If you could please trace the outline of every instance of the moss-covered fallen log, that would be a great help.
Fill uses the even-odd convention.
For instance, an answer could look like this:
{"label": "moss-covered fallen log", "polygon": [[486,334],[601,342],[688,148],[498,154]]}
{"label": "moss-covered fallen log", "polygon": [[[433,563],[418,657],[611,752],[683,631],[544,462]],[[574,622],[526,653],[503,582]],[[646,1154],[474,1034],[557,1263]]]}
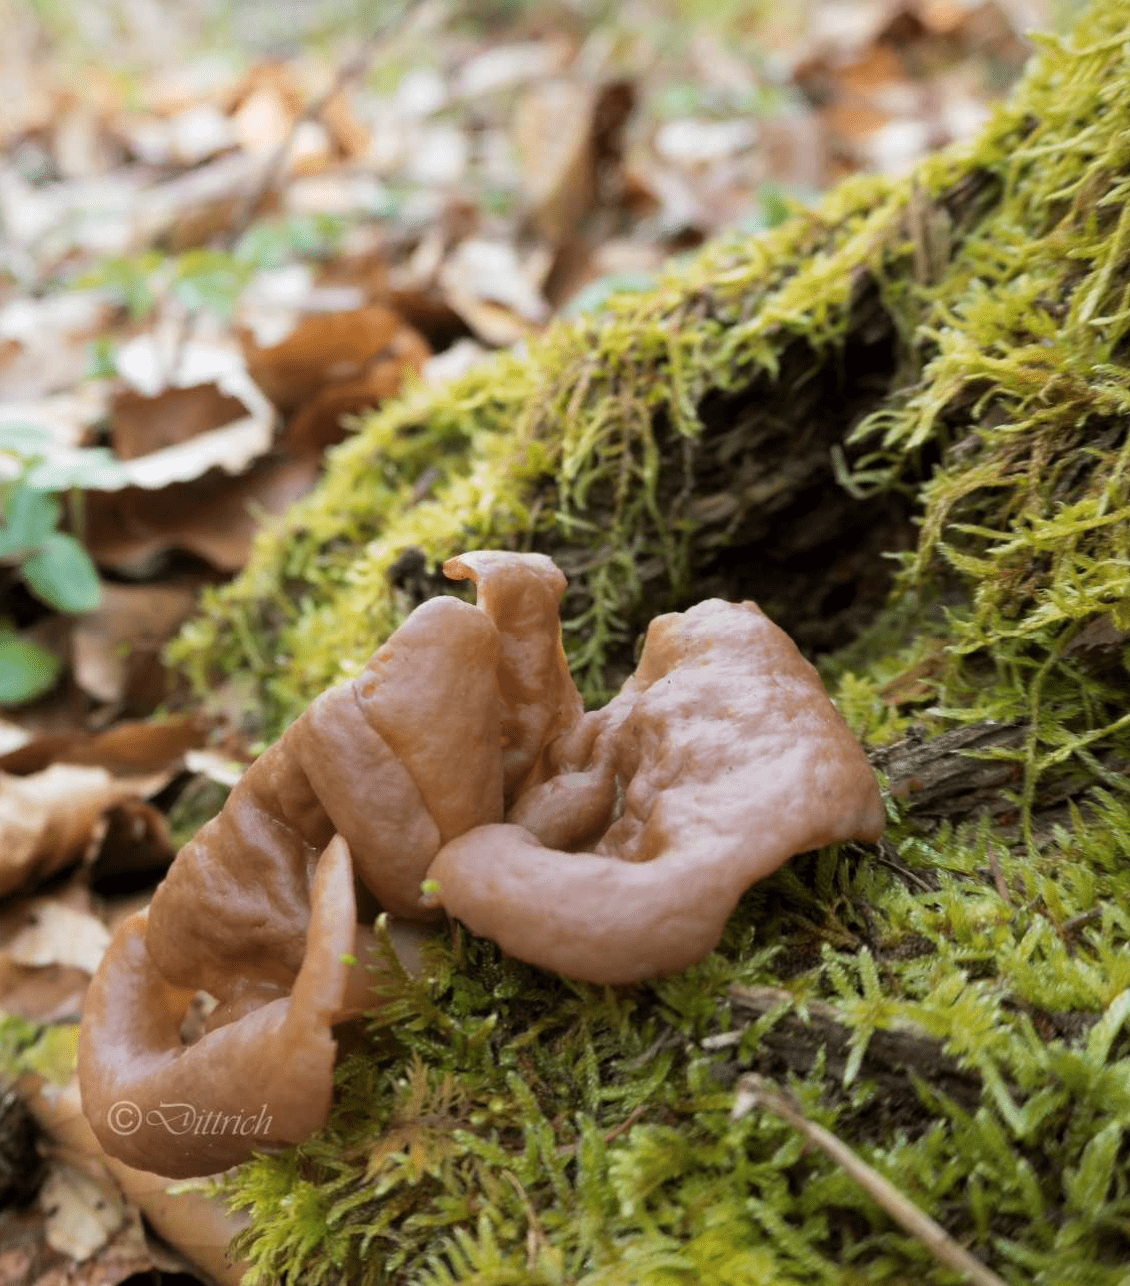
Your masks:
{"label": "moss-covered fallen log", "polygon": [[[755,598],[818,660],[842,710],[889,776],[891,827],[878,851],[850,845],[799,858],[745,897],[720,950],[694,969],[651,985],[613,991],[575,985],[518,964],[459,930],[435,948],[428,982],[400,981],[395,1001],[344,1064],[331,1127],[295,1152],[247,1165],[230,1184],[253,1218],[245,1245],[259,1281],[473,1283],[951,1283],[955,1277],[779,1117],[755,1110],[731,1120],[734,1079],[750,1070],[787,1081],[809,1117],[838,1135],[1008,1282],[1116,1286],[1130,1263],[1130,949],[1130,11],[1122,0],[1100,0],[1068,41],[1047,40],[1019,90],[972,146],[937,156],[904,182],[854,181],[766,236],[719,241],[644,296],[625,297],[438,392],[420,389],[382,411],[336,453],[321,489],[260,541],[248,573],[213,598],[178,650],[203,684],[231,672],[250,674],[263,727],[273,734],[319,689],[350,674],[420,599],[443,589],[437,563],[467,547],[535,548],[554,555],[572,579],[564,610],[569,654],[588,697],[599,700],[627,674],[645,620],[710,594]],[[770,986],[788,995],[756,1015],[739,998]]]}

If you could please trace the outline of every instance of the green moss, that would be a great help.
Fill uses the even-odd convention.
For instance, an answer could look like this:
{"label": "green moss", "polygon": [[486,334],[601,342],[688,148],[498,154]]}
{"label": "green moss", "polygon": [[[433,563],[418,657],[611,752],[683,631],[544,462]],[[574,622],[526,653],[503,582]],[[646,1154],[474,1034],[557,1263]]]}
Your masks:
{"label": "green moss", "polygon": [[[941,1038],[986,1087],[979,1107],[966,1112],[923,1083],[898,1102],[849,1069],[839,1089],[828,1089],[817,1059],[810,1075],[789,1080],[811,1118],[850,1139],[869,1161],[1014,1283],[1123,1282],[1130,1194],[1119,1148],[1130,1113],[1130,1054],[1123,1028],[1130,1006],[1130,918],[1114,899],[1122,852],[1065,833],[1039,866],[1001,848],[998,861],[1015,898],[1006,904],[979,873],[994,838],[973,829],[924,842],[900,823],[892,836],[906,862],[937,886],[927,895],[912,893],[898,877],[848,850],[805,858],[747,895],[720,951],[694,969],[647,987],[612,991],[571,984],[502,958],[493,945],[461,934],[433,948],[431,981],[398,983],[391,1008],[370,1027],[368,1052],[351,1056],[339,1071],[339,1102],[328,1131],[282,1158],[251,1162],[230,1185],[254,1219],[245,1241],[260,1281],[468,1283],[762,1283],[951,1281],[823,1156],[807,1151],[791,1128],[768,1114],[730,1120],[736,1069],[759,1063],[760,1038],[780,1013],[746,1029],[729,999],[731,985],[779,982],[781,960],[803,948],[816,963],[789,984],[797,999],[829,994],[863,1050],[870,1033],[908,1020]],[[1049,1038],[1047,1010],[1095,1015],[1079,1037]],[[1130,841],[1130,809],[1108,799],[1110,833]],[[736,1048],[717,1050],[706,1038],[732,1029],[742,1033]],[[1064,927],[1098,905],[1103,914],[1080,931]]]}
{"label": "green moss", "polygon": [[[558,556],[573,580],[565,609],[567,646],[590,699],[616,686],[644,619],[694,598],[728,545],[735,585],[784,533],[755,517],[774,497],[744,483],[717,517],[702,460],[725,471],[728,423],[777,416],[788,452],[821,385],[846,391],[829,439],[842,494],[908,505],[918,524],[911,548],[890,546],[898,568],[884,609],[821,666],[848,719],[872,743],[990,721],[1017,726],[1014,779],[985,811],[930,824],[896,803],[879,853],[848,846],[798,858],[743,899],[719,952],[680,976],[617,992],[578,986],[515,963],[457,928],[433,949],[429,982],[398,981],[392,1003],[341,1067],[338,1101],[328,1130],[288,1154],[248,1164],[227,1185],[253,1218],[243,1242],[256,1282],[569,1283],[950,1283],[955,1280],[831,1164],[770,1114],[731,1119],[734,1077],[750,1066],[789,1083],[809,1116],[837,1133],[1011,1283],[1116,1286],[1129,1260],[1130,992],[1130,717],[1126,713],[1130,618],[1130,61],[1125,2],[1100,0],[1070,42],[1049,41],[1011,103],[998,111],[974,147],[939,155],[906,182],[856,181],[763,237],[721,240],[648,293],[611,301],[607,313],[556,326],[521,358],[505,356],[437,393],[419,387],[377,414],[335,455],[321,489],[260,540],[248,573],[214,597],[178,648],[201,682],[219,672],[250,672],[270,731],[293,716],[317,689],[350,674],[434,582],[391,575],[406,549],[422,549],[429,567],[467,546],[537,547]],[[846,1068],[832,1077],[816,1041],[804,1071],[787,1071],[765,1037],[788,1007],[748,1025],[730,988],[783,982],[801,1013],[807,998],[830,1000],[853,1035]],[[980,1087],[964,1106],[944,1094],[927,1070],[898,1094],[877,1087],[865,1055],[873,1034],[909,1022],[938,1038]],[[860,374],[851,356],[873,331],[883,368]]]}

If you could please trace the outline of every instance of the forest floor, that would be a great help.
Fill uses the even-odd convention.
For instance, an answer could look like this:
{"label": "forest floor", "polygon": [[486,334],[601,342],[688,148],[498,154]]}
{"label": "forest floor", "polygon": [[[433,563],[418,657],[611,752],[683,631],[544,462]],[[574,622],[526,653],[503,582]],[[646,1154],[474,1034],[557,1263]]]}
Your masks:
{"label": "forest floor", "polygon": [[[257,529],[316,485],[325,451],[350,432],[351,419],[416,380],[441,385],[500,349],[520,349],[555,319],[599,308],[614,293],[647,289],[665,263],[723,232],[768,229],[851,173],[903,174],[932,149],[973,136],[1029,57],[1028,29],[1059,26],[1071,12],[1036,0],[815,0],[794,6],[645,1],[623,5],[523,4],[386,6],[378,30],[361,6],[8,3],[0,62],[6,88],[0,104],[0,1005],[0,1058],[14,1068],[33,1043],[64,1104],[82,995],[116,924],[143,903],[192,826],[214,809],[260,747],[242,721],[238,680],[200,700],[163,661],[162,648],[191,616],[200,593],[242,569]],[[195,1269],[142,1222],[136,1198],[60,1143],[60,1123],[26,1075],[0,1103],[1,1286],[187,1282]]]}

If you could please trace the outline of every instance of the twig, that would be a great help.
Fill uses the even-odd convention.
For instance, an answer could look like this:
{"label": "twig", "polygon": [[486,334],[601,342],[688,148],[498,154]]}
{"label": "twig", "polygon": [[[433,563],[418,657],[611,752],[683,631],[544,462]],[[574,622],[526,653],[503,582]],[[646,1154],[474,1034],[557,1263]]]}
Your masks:
{"label": "twig", "polygon": [[806,1118],[795,1103],[771,1082],[751,1073],[739,1079],[731,1119],[740,1119],[756,1106],[772,1111],[799,1131],[809,1142],[823,1151],[835,1162],[907,1232],[921,1242],[939,1262],[960,1273],[975,1286],[1008,1286],[1003,1280],[962,1247],[934,1220],[915,1205],[887,1180],[833,1134]]}
{"label": "twig", "polygon": [[1063,933],[1068,934],[1088,924],[1101,919],[1102,913],[1102,907],[1094,907],[1087,911],[1075,915],[1064,921],[1061,927]]}
{"label": "twig", "polygon": [[333,98],[351,81],[359,76],[366,70],[379,44],[387,33],[390,23],[387,18],[381,25],[381,30],[367,38],[353,55],[342,62],[329,86],[320,94],[308,102],[291,124],[286,134],[268,158],[258,181],[250,188],[221,241],[223,248],[230,249],[249,227],[260,204],[279,182],[300,128],[305,124],[317,121]]}
{"label": "twig", "polygon": [[[603,1140],[606,1144],[611,1142],[631,1128],[645,1113],[650,1105],[647,1101],[638,1105],[625,1119],[609,1129],[603,1136]],[[579,1149],[579,1142],[560,1145],[555,1152],[558,1157],[565,1157],[575,1155]]]}
{"label": "twig", "polygon": [[888,839],[884,838],[879,841],[877,852],[873,854],[872,859],[891,870],[910,886],[926,892],[937,892],[936,888],[924,877],[907,867],[898,860],[897,851]]}
{"label": "twig", "polygon": [[1008,905],[1012,905],[1012,900],[1000,863],[999,856],[995,847],[990,844],[988,853],[991,873],[998,893],[1002,900]]}
{"label": "twig", "polygon": [[621,1122],[607,1131],[604,1136],[604,1143],[610,1143],[628,1130],[642,1117],[648,1108],[649,1104],[645,1102],[640,1104]]}
{"label": "twig", "polygon": [[527,1272],[534,1272],[541,1250],[545,1247],[546,1241],[535,1210],[525,1190],[515,1174],[508,1170],[503,1172],[504,1176],[511,1184],[524,1208],[528,1223],[527,1240]]}

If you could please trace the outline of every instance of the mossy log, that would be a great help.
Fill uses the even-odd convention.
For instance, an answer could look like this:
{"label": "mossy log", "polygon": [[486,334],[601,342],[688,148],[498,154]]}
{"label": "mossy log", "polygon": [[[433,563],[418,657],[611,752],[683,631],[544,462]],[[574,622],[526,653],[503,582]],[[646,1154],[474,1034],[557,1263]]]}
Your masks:
{"label": "mossy log", "polygon": [[247,574],[213,597],[177,649],[202,684],[245,673],[265,734],[275,734],[320,688],[348,676],[423,596],[450,591],[435,570],[445,557],[473,547],[537,548],[554,556],[572,579],[564,610],[569,655],[589,700],[602,700],[628,673],[646,620],[711,594],[755,598],[819,662],[831,691],[887,779],[891,828],[877,849],[848,845],[800,857],[746,895],[719,951],[685,974],[616,991],[571,984],[514,962],[457,928],[432,950],[427,982],[405,980],[341,1068],[339,1102],[326,1132],[290,1153],[244,1166],[229,1187],[253,1217],[244,1245],[256,1282],[684,1284],[951,1283],[956,1278],[785,1122],[759,1110],[731,1119],[734,1079],[750,1069],[787,1083],[809,1117],[836,1133],[1008,1282],[1117,1286],[1130,1264],[1130,647],[1130,10],[1124,0],[1100,0],[1068,41],[1048,39],[1010,103],[996,112],[975,145],[933,157],[905,181],[853,180],[764,237],[720,239],[646,295],[623,297],[436,392],[419,387],[380,412],[336,452],[320,490],[260,540]]}

